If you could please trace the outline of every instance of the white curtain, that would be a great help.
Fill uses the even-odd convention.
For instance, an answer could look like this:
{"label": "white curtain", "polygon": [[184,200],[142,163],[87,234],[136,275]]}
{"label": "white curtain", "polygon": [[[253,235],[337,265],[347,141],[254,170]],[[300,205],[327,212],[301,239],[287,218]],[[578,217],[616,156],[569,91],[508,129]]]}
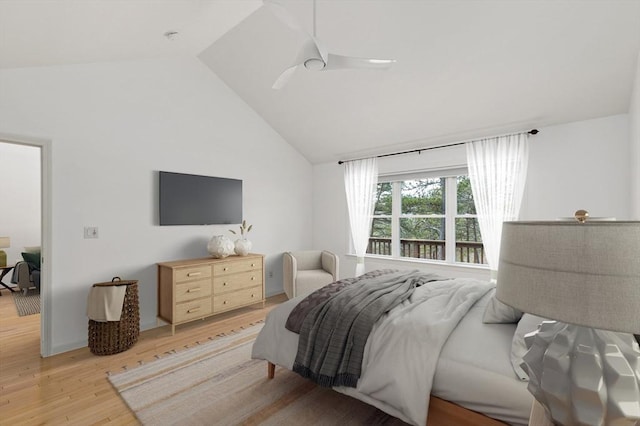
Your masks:
{"label": "white curtain", "polygon": [[366,159],[350,161],[345,163],[344,176],[346,195],[353,243],[357,258],[355,276],[359,276],[363,274],[365,270],[364,263],[364,257],[368,244],[373,212],[375,205],[375,197],[377,185],[378,171],[376,158],[370,158]]}
{"label": "white curtain", "polygon": [[523,195],[526,178],[528,159],[528,133],[510,135],[492,138],[466,143],[469,175],[486,257],[491,271],[491,277],[495,279],[499,259],[502,227],[502,222],[517,220]]}

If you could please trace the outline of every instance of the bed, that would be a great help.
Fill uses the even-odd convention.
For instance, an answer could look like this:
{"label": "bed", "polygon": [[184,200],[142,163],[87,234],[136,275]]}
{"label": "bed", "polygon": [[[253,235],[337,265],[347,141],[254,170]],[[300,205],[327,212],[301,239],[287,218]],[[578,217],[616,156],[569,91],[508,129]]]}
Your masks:
{"label": "bed", "polygon": [[[354,397],[378,408],[410,424],[426,424],[430,396],[482,414],[513,425],[527,424],[533,398],[526,388],[527,383],[516,376],[511,360],[511,350],[516,324],[483,324],[483,313],[494,296],[495,289],[492,283],[467,279],[436,279],[415,288],[410,297],[395,306],[376,321],[367,339],[362,358],[362,371],[356,386],[333,386],[334,390]],[[292,370],[298,355],[299,335],[284,327],[291,313],[305,297],[297,297],[281,304],[268,314],[264,327],[254,343],[252,357]]]}

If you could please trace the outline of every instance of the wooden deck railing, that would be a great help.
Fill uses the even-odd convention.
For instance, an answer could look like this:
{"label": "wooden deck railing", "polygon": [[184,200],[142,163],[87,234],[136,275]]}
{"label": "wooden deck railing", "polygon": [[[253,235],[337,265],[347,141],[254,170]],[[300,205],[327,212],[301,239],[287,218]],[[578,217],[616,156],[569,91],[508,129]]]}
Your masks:
{"label": "wooden deck railing", "polygon": [[[445,242],[441,240],[432,240],[400,239],[400,256],[424,259],[444,260],[445,256]],[[456,244],[456,261],[459,262],[480,264],[485,263],[483,244],[480,242],[474,242],[458,241]],[[368,254],[391,255],[391,239],[387,238],[370,238],[367,250]]]}

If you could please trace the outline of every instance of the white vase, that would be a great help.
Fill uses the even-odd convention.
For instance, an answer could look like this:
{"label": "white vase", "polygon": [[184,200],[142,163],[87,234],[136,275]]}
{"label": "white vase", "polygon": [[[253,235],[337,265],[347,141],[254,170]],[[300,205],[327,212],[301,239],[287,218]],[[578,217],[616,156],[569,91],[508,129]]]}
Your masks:
{"label": "white vase", "polygon": [[250,251],[252,247],[252,242],[245,238],[241,238],[243,239],[237,239],[235,242],[235,253],[240,256],[246,256]]}
{"label": "white vase", "polygon": [[217,235],[212,237],[207,246],[207,249],[210,255],[215,258],[224,258],[234,253],[234,245],[232,241],[227,237],[222,235]]}

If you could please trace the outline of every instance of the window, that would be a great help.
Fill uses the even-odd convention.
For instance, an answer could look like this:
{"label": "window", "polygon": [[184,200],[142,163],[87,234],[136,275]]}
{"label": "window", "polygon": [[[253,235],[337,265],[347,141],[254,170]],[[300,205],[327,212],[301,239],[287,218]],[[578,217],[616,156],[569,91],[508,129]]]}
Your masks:
{"label": "window", "polygon": [[485,262],[482,241],[469,178],[465,175],[439,177],[425,176],[414,176],[378,183],[376,203],[367,253],[394,257],[438,260],[450,263],[456,262],[481,264]]}

